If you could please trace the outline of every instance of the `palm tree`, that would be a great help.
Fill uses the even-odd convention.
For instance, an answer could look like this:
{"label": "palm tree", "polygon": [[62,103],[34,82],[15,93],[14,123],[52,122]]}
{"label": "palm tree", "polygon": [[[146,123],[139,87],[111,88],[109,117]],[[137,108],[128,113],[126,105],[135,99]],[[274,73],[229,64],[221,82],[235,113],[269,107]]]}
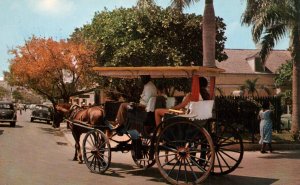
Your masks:
{"label": "palm tree", "polygon": [[[203,35],[202,33],[203,41],[203,66],[215,67],[215,49],[216,29],[215,15],[214,11],[213,0],[205,0],[205,7],[203,16],[202,27]],[[192,3],[200,1],[198,0],[171,0],[172,7],[174,7],[183,10],[183,8],[190,5]]]}
{"label": "palm tree", "polygon": [[203,66],[215,67],[216,66],[215,61],[215,48],[216,30],[216,26],[215,15],[214,11],[213,0],[205,0],[205,6],[203,18],[203,35],[202,33],[203,41]]}
{"label": "palm tree", "polygon": [[264,62],[270,52],[274,47],[278,41],[286,35],[289,35],[290,39],[290,49],[293,60],[293,68],[292,97],[293,101],[292,106],[292,126],[291,131],[295,137],[299,135],[300,113],[300,88],[300,41],[300,0],[263,0],[257,1],[251,0],[247,0],[247,6],[245,11],[242,16],[242,23],[248,26],[252,26],[252,36],[255,43],[260,43],[261,47],[260,55]]}
{"label": "palm tree", "polygon": [[217,93],[218,91],[219,95],[220,96],[224,96],[225,93],[224,92],[222,88],[220,87],[216,87],[215,89]]}
{"label": "palm tree", "polygon": [[240,86],[240,90],[245,91],[243,92],[247,91],[248,95],[252,96],[253,97],[255,93],[258,96],[257,85],[258,78],[257,78],[253,80],[248,79],[246,80],[244,85]]}
{"label": "palm tree", "polygon": [[253,80],[248,79],[246,80],[244,85],[240,86],[240,91],[241,89],[244,93],[246,91],[248,94],[249,95],[253,97],[254,95],[258,96],[259,95],[258,90],[259,89],[264,90],[269,96],[271,93],[270,89],[263,85],[258,85],[257,82],[259,78],[256,78]]}

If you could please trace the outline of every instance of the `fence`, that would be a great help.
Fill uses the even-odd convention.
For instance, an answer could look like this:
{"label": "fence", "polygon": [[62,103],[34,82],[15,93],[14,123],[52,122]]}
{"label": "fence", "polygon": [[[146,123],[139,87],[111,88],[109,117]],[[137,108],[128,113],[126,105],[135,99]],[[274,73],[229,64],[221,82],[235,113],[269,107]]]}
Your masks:
{"label": "fence", "polygon": [[245,133],[250,133],[252,142],[255,142],[255,134],[259,132],[259,126],[258,113],[261,108],[262,101],[269,101],[272,106],[271,108],[275,111],[274,112],[273,130],[281,131],[281,120],[280,120],[282,112],[281,105],[281,98],[273,96],[271,97],[249,97],[241,96],[237,97],[233,96],[218,96],[215,98],[216,112],[216,118],[219,120],[223,120],[232,125],[238,128],[240,132]]}

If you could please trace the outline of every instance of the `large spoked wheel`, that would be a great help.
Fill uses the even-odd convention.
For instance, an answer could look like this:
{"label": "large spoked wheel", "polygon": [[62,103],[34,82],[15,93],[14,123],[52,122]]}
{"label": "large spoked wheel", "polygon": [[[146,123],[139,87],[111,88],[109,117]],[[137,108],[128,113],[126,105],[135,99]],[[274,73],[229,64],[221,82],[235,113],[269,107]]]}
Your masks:
{"label": "large spoked wheel", "polygon": [[142,157],[141,159],[137,159],[136,155],[134,150],[131,150],[131,152],[132,158],[135,163],[139,168],[146,169],[151,167],[155,164],[155,160],[153,156],[153,154],[151,157],[150,151],[151,143],[151,139],[149,138],[142,138],[142,148],[141,146]]}
{"label": "large spoked wheel", "polygon": [[213,166],[214,160],[214,148],[212,139],[206,129],[192,121],[184,119],[169,121],[167,123],[161,123],[164,125],[161,129],[157,137],[155,144],[155,157],[158,168],[163,177],[169,182],[173,184],[197,184],[202,182],[208,177]]}
{"label": "large spoked wheel", "polygon": [[242,139],[240,135],[235,128],[225,123],[216,121],[212,121],[209,123],[210,129],[209,127],[210,134],[213,140],[215,148],[215,158],[214,167],[212,171],[213,176],[214,175],[223,175],[228,174],[235,170],[238,167],[242,160],[244,152]]}
{"label": "large spoked wheel", "polygon": [[94,173],[104,173],[109,167],[111,160],[111,149],[109,141],[105,134],[102,131],[98,130],[95,130],[88,132],[84,138],[83,143],[83,157],[86,164],[89,169]]}

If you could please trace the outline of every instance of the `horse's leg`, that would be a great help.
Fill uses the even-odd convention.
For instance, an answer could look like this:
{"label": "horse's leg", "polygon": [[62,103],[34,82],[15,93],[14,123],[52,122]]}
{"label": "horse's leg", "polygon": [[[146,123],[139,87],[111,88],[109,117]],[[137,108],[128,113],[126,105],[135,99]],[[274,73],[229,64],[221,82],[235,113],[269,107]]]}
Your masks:
{"label": "horse's leg", "polygon": [[75,152],[74,156],[73,161],[77,161],[78,159],[77,154],[77,150],[79,143],[78,141],[77,143],[77,136],[75,135],[77,135],[72,129],[72,134],[75,141],[75,145],[74,149],[75,147]]}
{"label": "horse's leg", "polygon": [[81,132],[77,135],[79,135],[78,140],[78,153],[79,163],[82,164],[83,162],[81,149],[80,142],[80,137],[82,132]]}

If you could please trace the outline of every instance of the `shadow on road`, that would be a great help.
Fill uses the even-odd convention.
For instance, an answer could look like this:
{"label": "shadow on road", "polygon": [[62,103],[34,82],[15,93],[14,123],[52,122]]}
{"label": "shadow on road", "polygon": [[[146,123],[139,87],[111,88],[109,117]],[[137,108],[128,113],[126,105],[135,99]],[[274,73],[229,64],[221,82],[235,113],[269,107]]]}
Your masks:
{"label": "shadow on road", "polygon": [[[1,123],[0,126],[1,127],[10,127],[10,125],[9,124],[5,124]],[[11,127],[12,129],[15,128],[23,128],[23,126],[17,125],[17,122],[15,127]]]}
{"label": "shadow on road", "polygon": [[[141,176],[150,178],[149,181],[158,182],[163,182],[167,183],[163,178],[160,173],[156,166],[145,170],[135,167],[134,166],[121,163],[111,163],[110,168],[103,175],[121,178],[125,178],[128,174],[135,176]],[[243,182],[247,182],[247,184],[264,185],[269,185],[274,183],[280,179],[266,178],[255,177],[247,176],[228,175],[220,176],[215,176],[211,175],[201,184],[206,185],[219,184],[226,185],[239,185],[243,183]]]}
{"label": "shadow on road", "polygon": [[35,123],[39,124],[51,125],[51,123],[49,124],[47,122],[43,121],[34,120],[36,121],[30,123],[34,124]]}
{"label": "shadow on road", "polygon": [[145,170],[131,165],[132,164],[116,163],[111,163],[110,168],[106,171],[104,175],[115,177],[124,178],[128,175],[130,174],[136,176],[138,176],[151,177],[150,181],[157,182],[166,182],[163,178],[160,173],[156,167],[149,168]]}
{"label": "shadow on road", "polygon": [[236,185],[245,184],[245,182],[247,182],[246,184],[265,185],[270,185],[274,183],[280,179],[277,179],[265,178],[246,176],[227,175],[223,176],[209,176],[205,181],[203,184],[203,185],[220,184],[220,181],[222,185]]}
{"label": "shadow on road", "polygon": [[39,129],[41,129],[45,133],[57,136],[63,137],[65,135],[59,130],[54,129],[56,128],[49,128],[39,127]]}

